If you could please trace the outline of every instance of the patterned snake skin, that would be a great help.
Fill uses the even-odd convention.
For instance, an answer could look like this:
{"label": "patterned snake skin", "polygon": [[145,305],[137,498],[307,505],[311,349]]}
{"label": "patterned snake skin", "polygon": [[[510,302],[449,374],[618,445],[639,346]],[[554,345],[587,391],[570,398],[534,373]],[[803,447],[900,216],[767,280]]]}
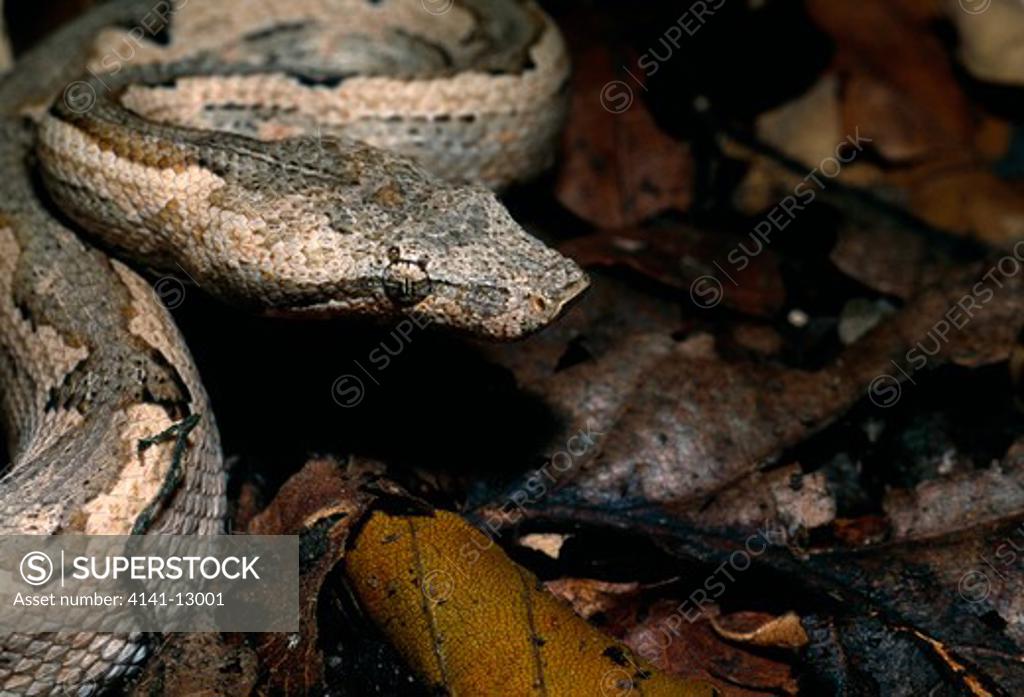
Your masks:
{"label": "patterned snake skin", "polygon": [[[511,340],[546,325],[588,285],[580,268],[522,231],[490,190],[530,177],[547,166],[565,113],[568,64],[560,33],[530,0],[116,0],[101,5],[20,58],[0,83],[0,406],[12,460],[0,481],[0,534],[139,533],[215,534],[224,530],[225,480],[217,430],[202,383],[182,338],[150,285],[126,264],[151,272],[184,271],[205,291],[253,311],[292,315],[396,317],[413,309],[436,325],[485,337]],[[81,634],[0,636],[0,694],[95,694],[119,683],[147,656],[144,636]],[[139,445],[163,434],[150,448]]]}

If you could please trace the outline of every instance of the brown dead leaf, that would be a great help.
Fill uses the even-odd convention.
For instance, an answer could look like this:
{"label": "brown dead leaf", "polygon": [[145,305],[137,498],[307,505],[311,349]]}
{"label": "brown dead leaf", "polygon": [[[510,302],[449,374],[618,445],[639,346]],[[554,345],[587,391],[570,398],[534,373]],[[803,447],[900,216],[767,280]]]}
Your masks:
{"label": "brown dead leaf", "polygon": [[833,526],[833,534],[836,540],[846,547],[851,548],[874,545],[888,539],[890,532],[888,520],[884,517],[871,515],[852,519],[837,519]]}
{"label": "brown dead leaf", "polygon": [[640,292],[623,283],[594,274],[590,291],[557,324],[517,345],[488,345],[485,350],[490,357],[513,372],[521,389],[542,398],[552,413],[556,427],[542,456],[549,457],[566,449],[569,439],[587,432],[597,434],[606,433],[646,369],[669,352],[674,342],[671,336],[682,324],[678,307]]}
{"label": "brown dead leaf", "polygon": [[844,83],[843,124],[861,125],[870,124],[873,148],[890,162],[899,163],[922,160],[949,148],[948,132],[928,111],[895,85],[874,74],[855,72]]}
{"label": "brown dead leaf", "polygon": [[1024,439],[1015,444],[1001,461],[983,470],[970,472],[947,478],[922,482],[913,491],[893,490],[888,493],[883,504],[886,513],[892,522],[892,531],[894,539],[920,539],[953,532],[977,525],[997,521],[1024,510]]}
{"label": "brown dead leaf", "polygon": [[732,486],[725,488],[692,517],[703,525],[716,527],[755,530],[769,526],[788,533],[790,537],[800,531],[813,529],[832,522],[836,514],[836,502],[828,487],[827,479],[819,472],[803,474],[799,465],[790,465],[765,472],[755,471]]}
{"label": "brown dead leaf", "polygon": [[938,254],[921,236],[899,230],[848,226],[841,230],[830,257],[840,270],[876,291],[905,300],[911,298],[927,286],[937,283],[952,270],[952,263]]}
{"label": "brown dead leaf", "polygon": [[347,469],[331,458],[313,459],[298,473],[286,482],[268,508],[252,520],[248,533],[261,535],[300,534],[300,630],[297,635],[267,634],[255,648],[267,683],[260,689],[271,694],[298,695],[322,688],[324,675],[323,656],[318,641],[317,605],[322,584],[343,555],[350,531],[375,497],[362,488],[373,476],[373,467],[353,465]]}
{"label": "brown dead leaf", "polygon": [[548,591],[571,605],[576,613],[587,620],[600,613],[605,613],[620,603],[623,596],[629,596],[637,593],[640,588],[639,583],[613,583],[592,579],[563,578],[544,583]]}
{"label": "brown dead leaf", "polygon": [[[725,260],[738,241],[726,235],[715,235],[682,225],[663,226],[607,231],[575,239],[562,245],[560,250],[584,266],[620,265],[628,267],[658,282],[681,291],[689,292],[694,282],[701,277],[716,274],[715,260]],[[731,274],[733,282],[720,301],[726,306],[751,315],[766,317],[774,316],[785,303],[785,292],[776,255],[767,250],[751,259],[749,264],[741,270],[733,270]]]}
{"label": "brown dead leaf", "polygon": [[593,46],[576,55],[572,106],[564,137],[563,152],[556,190],[559,201],[578,216],[601,228],[622,228],[635,225],[665,210],[686,210],[691,205],[693,168],[689,147],[661,133],[641,98],[642,89],[634,83],[626,83],[613,64],[607,46]]}
{"label": "brown dead leaf", "polygon": [[258,679],[258,662],[255,652],[244,644],[244,639],[239,635],[222,635],[213,633],[169,634],[156,649],[153,658],[148,661],[141,675],[132,687],[130,694],[136,697],[154,697],[186,695],[197,697],[244,697],[253,693]]}
{"label": "brown dead leaf", "polygon": [[688,621],[680,610],[681,604],[668,600],[659,600],[649,607],[635,604],[622,610],[613,620],[613,626],[618,627],[624,641],[640,654],[664,670],[686,674],[699,674],[715,684],[722,697],[765,697],[769,695],[798,695],[798,686],[790,665],[783,661],[758,655],[725,640],[716,632],[706,615],[702,615],[695,621]]}
{"label": "brown dead leaf", "polygon": [[[940,41],[930,32],[927,24],[909,8],[886,0],[810,0],[807,4],[808,11],[815,22],[834,39],[838,48],[836,62],[840,70],[847,73],[866,72],[907,97],[907,104],[915,105],[927,118],[935,132],[945,136],[933,142],[937,149],[958,149],[966,146],[972,141],[974,124],[971,106],[959,86],[951,68],[949,58]],[[881,122],[861,120],[859,113],[854,121],[844,123],[844,130]]]}
{"label": "brown dead leaf", "polygon": [[765,142],[773,146],[791,158],[811,168],[818,166],[822,159],[833,154],[836,145],[844,136],[839,109],[839,85],[835,75],[826,75],[800,97],[758,117],[756,123],[756,133]]}
{"label": "brown dead leaf", "polygon": [[766,617],[761,613],[737,613],[724,617],[710,619],[713,628],[721,636],[730,641],[751,646],[793,649],[799,649],[806,646],[809,640],[797,614],[791,612],[778,617],[770,616]]}
{"label": "brown dead leaf", "polygon": [[[638,362],[634,336],[622,344],[627,360],[587,361],[531,384],[575,430],[592,418],[591,445],[571,458],[571,469],[559,468],[560,478],[545,489],[566,487],[589,502],[642,505],[654,503],[671,507],[676,514],[703,509],[708,500],[824,427],[865,398],[885,396],[868,391],[900,384],[927,355],[924,367],[934,368],[948,362],[974,367],[1008,360],[1024,320],[1024,272],[1013,276],[993,274],[996,262],[991,260],[922,293],[845,350],[834,363],[813,373],[764,362],[722,359],[710,335],[697,335],[681,342],[653,341],[657,349]],[[806,510],[808,520],[824,522],[832,515],[826,490],[805,500],[797,496],[791,510]],[[560,433],[550,452],[564,449],[572,430]],[[968,297],[977,305],[967,323],[961,307]]]}
{"label": "brown dead leaf", "polygon": [[[837,410],[836,401],[848,404],[850,387],[809,373],[768,365],[726,362],[716,356],[710,337],[698,336],[681,343],[647,373],[602,445],[600,453],[582,469],[574,483],[594,500],[621,499],[677,505],[699,502],[751,470],[786,445],[806,437],[809,428]],[[720,423],[723,430],[708,427]]]}

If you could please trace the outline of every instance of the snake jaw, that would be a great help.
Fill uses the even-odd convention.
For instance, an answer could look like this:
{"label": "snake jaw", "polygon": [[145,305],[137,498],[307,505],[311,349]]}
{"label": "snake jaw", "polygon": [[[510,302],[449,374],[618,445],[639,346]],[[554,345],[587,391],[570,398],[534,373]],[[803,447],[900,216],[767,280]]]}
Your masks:
{"label": "snake jaw", "polygon": [[548,268],[542,277],[536,279],[529,287],[532,291],[521,300],[509,313],[510,325],[518,328],[518,332],[506,338],[512,339],[532,333],[539,330],[556,320],[589,286],[589,278],[572,260],[562,258],[560,262]]}

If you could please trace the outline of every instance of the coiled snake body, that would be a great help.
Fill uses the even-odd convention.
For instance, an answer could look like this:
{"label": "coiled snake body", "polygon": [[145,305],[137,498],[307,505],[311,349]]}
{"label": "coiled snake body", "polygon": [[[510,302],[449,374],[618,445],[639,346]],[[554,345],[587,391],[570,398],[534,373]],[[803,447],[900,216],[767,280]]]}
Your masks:
{"label": "coiled snake body", "polygon": [[[135,533],[215,534],[223,530],[225,482],[216,426],[199,376],[174,324],[151,288],[127,263],[152,271],[184,271],[206,291],[259,311],[290,314],[394,316],[413,309],[438,325],[494,338],[516,338],[549,322],[588,283],[579,268],[522,231],[489,189],[531,176],[546,165],[563,116],[568,65],[559,31],[529,0],[274,0],[117,0],[100,6],[21,58],[0,88],[0,402],[13,461],[0,479],[0,534]],[[147,653],[142,636],[62,635],[0,637],[0,693],[91,695],[115,683]]]}

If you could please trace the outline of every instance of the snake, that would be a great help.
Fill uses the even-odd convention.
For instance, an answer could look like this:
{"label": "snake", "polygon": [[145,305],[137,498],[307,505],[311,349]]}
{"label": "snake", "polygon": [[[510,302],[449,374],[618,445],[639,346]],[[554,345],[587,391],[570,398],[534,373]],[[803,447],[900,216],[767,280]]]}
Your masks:
{"label": "snake", "polygon": [[[515,340],[550,324],[589,284],[581,268],[522,229],[499,199],[500,192],[549,168],[568,108],[570,66],[563,37],[552,19],[530,0],[109,0],[83,14],[22,55],[0,82],[0,407],[10,460],[0,479],[0,534],[222,534],[227,530],[226,475],[217,426],[202,379],[158,288],[161,280],[186,276],[198,290],[252,313],[303,318],[370,317],[384,322],[413,313],[440,329],[493,340]],[[124,684],[153,651],[146,635],[75,633],[0,636],[0,694],[101,694]]]}

